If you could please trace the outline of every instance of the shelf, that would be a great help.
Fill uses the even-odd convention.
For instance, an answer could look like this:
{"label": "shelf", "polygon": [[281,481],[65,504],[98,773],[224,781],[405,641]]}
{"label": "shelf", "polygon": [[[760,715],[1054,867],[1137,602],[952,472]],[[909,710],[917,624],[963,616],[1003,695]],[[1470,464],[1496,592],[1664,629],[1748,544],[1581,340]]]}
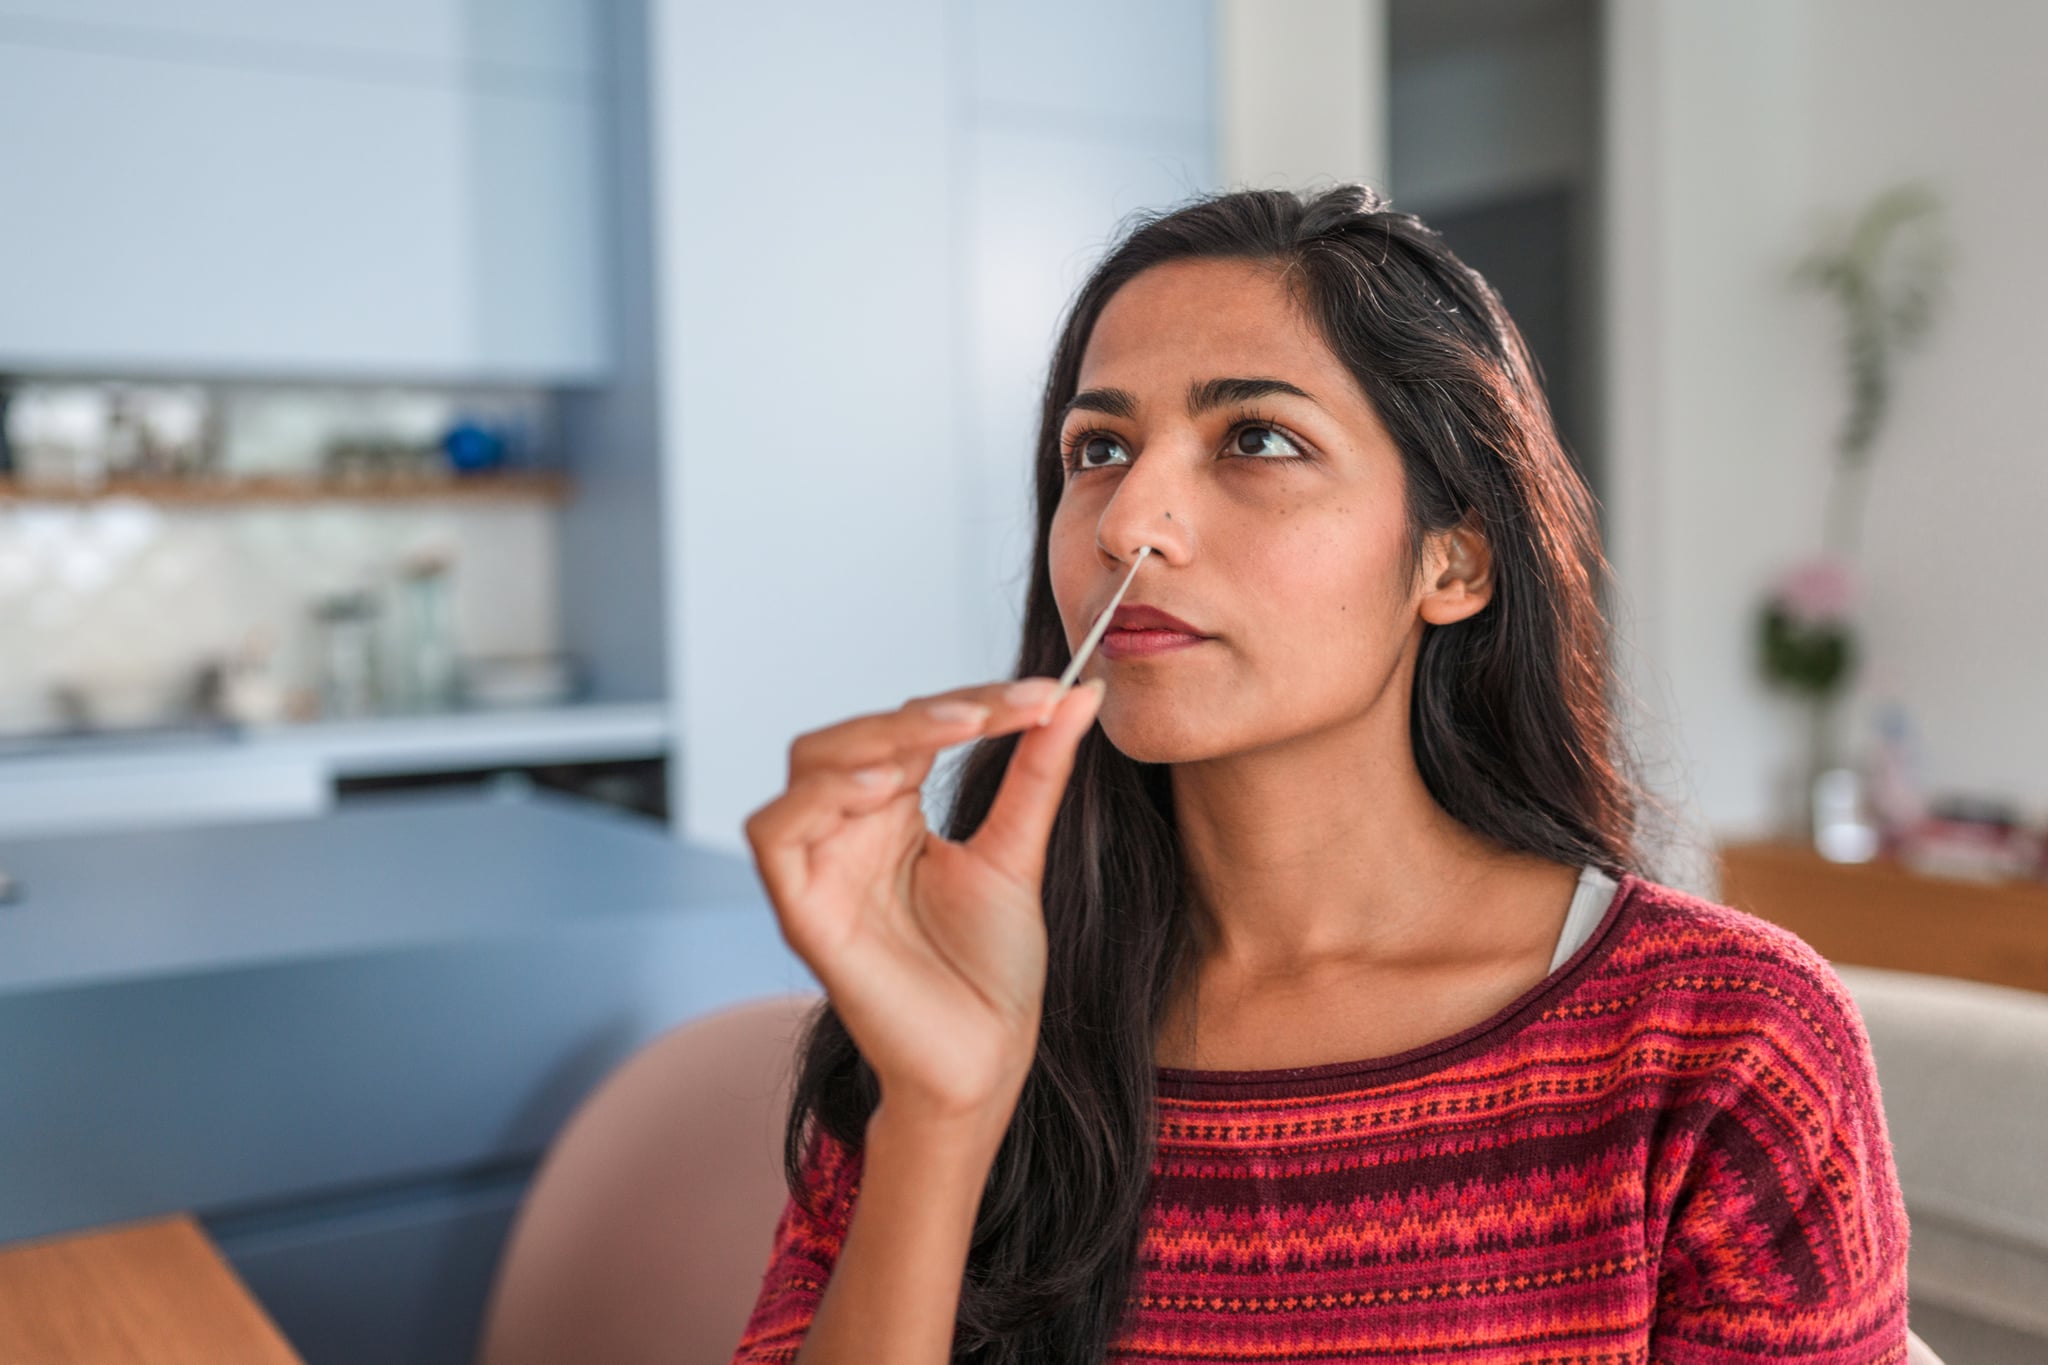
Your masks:
{"label": "shelf", "polygon": [[407,502],[444,500],[563,503],[569,499],[572,490],[566,475],[549,470],[437,476],[382,476],[355,478],[326,478],[306,476],[196,477],[192,478],[120,476],[89,487],[70,488],[46,484],[26,484],[12,477],[0,477],[0,505],[31,503],[82,504],[118,499],[137,499],[167,505],[296,504],[354,501]]}
{"label": "shelf", "polygon": [[1803,844],[1775,841],[1728,844],[1721,849],[1721,901],[1790,929],[1832,962],[1969,979],[2048,993],[2048,885],[2025,881],[1990,883],[1927,876],[1891,860],[1849,865],[1829,862]]}

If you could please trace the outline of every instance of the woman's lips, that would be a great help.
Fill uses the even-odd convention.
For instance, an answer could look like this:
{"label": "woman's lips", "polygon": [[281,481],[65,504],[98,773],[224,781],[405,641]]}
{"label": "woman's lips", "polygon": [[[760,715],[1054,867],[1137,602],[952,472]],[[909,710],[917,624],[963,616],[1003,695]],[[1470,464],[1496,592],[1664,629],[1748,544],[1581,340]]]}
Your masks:
{"label": "woman's lips", "polygon": [[1100,651],[1111,659],[1144,658],[1172,652],[1205,642],[1208,637],[1162,629],[1109,629],[1100,640]]}

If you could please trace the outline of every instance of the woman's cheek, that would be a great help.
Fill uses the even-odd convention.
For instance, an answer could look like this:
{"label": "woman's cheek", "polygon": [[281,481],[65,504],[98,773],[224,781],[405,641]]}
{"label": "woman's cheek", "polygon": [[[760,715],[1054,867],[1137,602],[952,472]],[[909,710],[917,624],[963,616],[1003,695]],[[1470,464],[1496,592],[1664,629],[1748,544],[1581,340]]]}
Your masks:
{"label": "woman's cheek", "polygon": [[1076,529],[1077,523],[1056,513],[1048,538],[1048,570],[1056,606],[1071,643],[1074,638],[1072,624],[1079,609],[1078,604],[1085,591],[1088,568],[1086,554],[1091,549],[1092,540],[1080,540],[1086,528]]}

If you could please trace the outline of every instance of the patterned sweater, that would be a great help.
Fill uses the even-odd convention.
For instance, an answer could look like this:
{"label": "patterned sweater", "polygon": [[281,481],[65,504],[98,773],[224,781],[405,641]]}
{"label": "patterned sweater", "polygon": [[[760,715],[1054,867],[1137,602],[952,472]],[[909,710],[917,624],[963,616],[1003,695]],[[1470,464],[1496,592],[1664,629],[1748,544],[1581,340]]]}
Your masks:
{"label": "patterned sweater", "polygon": [[[1827,963],[1794,934],[1728,907],[1628,874],[1589,939],[1555,972],[1491,1018],[1457,1034],[1390,1057],[1296,1069],[1237,1072],[1159,1070],[1159,1141],[1137,1276],[1110,1362],[1450,1362],[1713,1365],[1781,1360],[1856,1365],[1905,1360],[1907,1225],[1866,1033],[1851,998]],[[790,1361],[816,1308],[858,1195],[860,1154],[818,1138],[805,1173],[822,1218],[787,1204],[735,1365]]]}

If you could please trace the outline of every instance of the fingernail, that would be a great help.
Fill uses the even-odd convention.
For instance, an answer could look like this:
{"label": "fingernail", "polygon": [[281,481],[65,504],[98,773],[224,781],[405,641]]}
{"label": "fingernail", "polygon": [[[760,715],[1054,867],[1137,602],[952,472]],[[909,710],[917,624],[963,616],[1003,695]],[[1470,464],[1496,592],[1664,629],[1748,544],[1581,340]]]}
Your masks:
{"label": "fingernail", "polygon": [[1032,678],[1015,682],[1005,689],[1003,696],[1007,702],[1020,705],[1044,699],[1050,696],[1057,684],[1056,679],[1042,678]]}
{"label": "fingernail", "polygon": [[1088,681],[1082,686],[1094,692],[1098,707],[1106,693],[1107,687],[1107,678],[1097,677]]}
{"label": "fingernail", "polygon": [[991,709],[984,705],[954,700],[935,703],[929,706],[928,713],[932,718],[945,723],[981,722],[989,716]]}
{"label": "fingernail", "polygon": [[854,780],[864,786],[875,787],[894,784],[902,777],[902,769],[894,765],[878,765],[857,770],[853,774]]}

